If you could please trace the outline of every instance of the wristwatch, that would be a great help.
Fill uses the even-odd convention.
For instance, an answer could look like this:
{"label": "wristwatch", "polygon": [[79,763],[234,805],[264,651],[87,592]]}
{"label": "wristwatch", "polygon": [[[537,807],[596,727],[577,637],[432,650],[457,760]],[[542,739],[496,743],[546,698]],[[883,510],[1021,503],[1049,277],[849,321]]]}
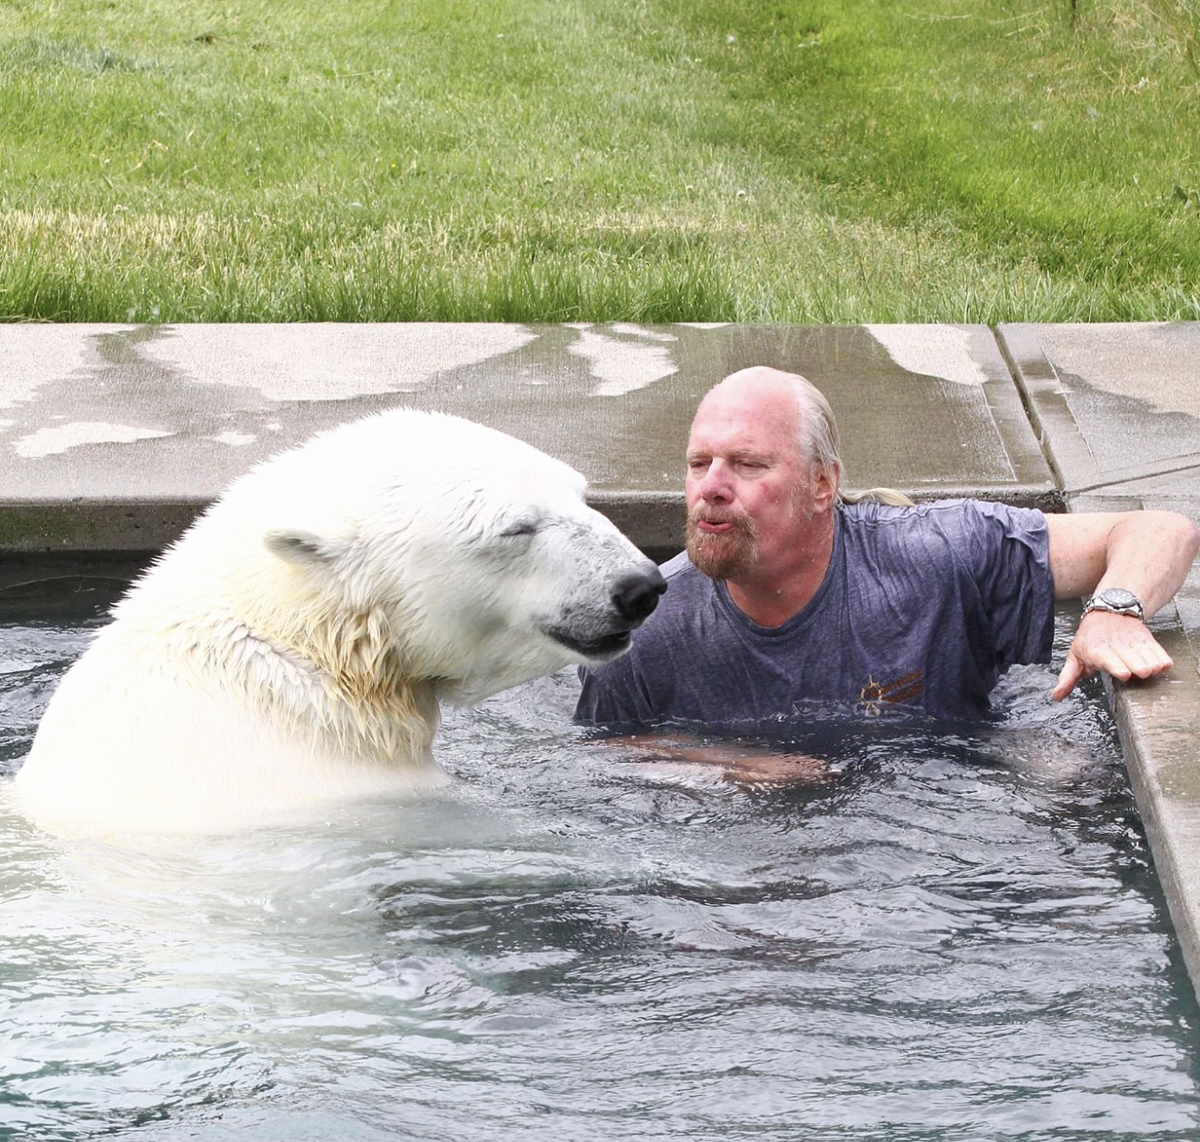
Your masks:
{"label": "wristwatch", "polygon": [[1144,621],[1144,611],[1141,603],[1135,594],[1128,590],[1116,587],[1103,589],[1086,600],[1083,612],[1085,616],[1092,611],[1097,610],[1132,616]]}

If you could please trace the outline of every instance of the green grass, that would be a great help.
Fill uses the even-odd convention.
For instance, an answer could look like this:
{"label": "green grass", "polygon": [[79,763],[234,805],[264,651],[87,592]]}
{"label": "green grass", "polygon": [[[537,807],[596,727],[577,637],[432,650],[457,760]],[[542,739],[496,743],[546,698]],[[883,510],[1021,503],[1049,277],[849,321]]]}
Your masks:
{"label": "green grass", "polygon": [[884,0],[363,0],[345,6],[301,0],[59,0],[0,4],[0,318],[95,321],[987,321],[1200,320],[1200,11],[1193,0],[931,0],[907,6]]}

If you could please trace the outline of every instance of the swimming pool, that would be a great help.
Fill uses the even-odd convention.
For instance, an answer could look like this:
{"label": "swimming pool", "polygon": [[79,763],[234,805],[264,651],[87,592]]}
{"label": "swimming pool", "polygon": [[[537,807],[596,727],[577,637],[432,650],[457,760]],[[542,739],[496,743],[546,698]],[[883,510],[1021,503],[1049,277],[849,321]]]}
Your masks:
{"label": "swimming pool", "polygon": [[[317,826],[135,848],[52,840],[0,805],[0,991],[0,1137],[174,1139],[772,1139],[939,1140],[1194,1139],[1200,1126],[1200,1016],[1167,919],[1108,718],[1094,692],[1057,708],[1046,702],[1052,672],[1029,667],[1005,680],[1001,724],[951,733],[869,719],[819,727],[802,744],[830,760],[824,781],[793,787],[727,783],[714,770],[646,766],[618,748],[587,741],[568,724],[575,691],[570,675],[544,680],[448,717],[438,754],[462,784],[412,802],[363,808]],[[56,678],[79,651],[117,585],[79,577],[0,592],[0,767],[17,766]]]}

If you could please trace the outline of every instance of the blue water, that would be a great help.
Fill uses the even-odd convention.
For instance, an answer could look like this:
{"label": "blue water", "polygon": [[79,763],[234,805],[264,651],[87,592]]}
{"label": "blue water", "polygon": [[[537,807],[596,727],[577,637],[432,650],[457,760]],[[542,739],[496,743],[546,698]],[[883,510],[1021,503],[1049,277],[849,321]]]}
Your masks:
{"label": "blue water", "polygon": [[[823,754],[826,769],[816,784],[743,784],[707,767],[642,764],[630,750],[586,741],[568,724],[575,688],[569,675],[543,681],[448,718],[439,756],[462,781],[457,789],[345,814],[311,827],[136,847],[54,841],[13,815],[0,795],[0,1139],[397,1140],[851,1139],[863,1141],[1195,1139],[1200,1133],[1199,1021],[1106,714],[1094,691],[1058,707],[1046,701],[1051,672],[1016,670],[1005,685],[1003,724],[953,734],[871,721],[822,727],[806,745]],[[81,649],[115,588],[92,580],[0,591],[0,768],[16,769],[56,678]]]}

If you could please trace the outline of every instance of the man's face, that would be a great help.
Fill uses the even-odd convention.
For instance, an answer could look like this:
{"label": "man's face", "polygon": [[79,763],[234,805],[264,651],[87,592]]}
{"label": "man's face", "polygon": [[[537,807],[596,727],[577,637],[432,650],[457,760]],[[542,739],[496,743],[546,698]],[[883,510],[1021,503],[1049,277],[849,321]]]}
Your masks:
{"label": "man's face", "polygon": [[787,558],[803,548],[804,533],[814,517],[814,480],[798,454],[799,417],[794,396],[784,387],[749,388],[726,384],[711,391],[698,408],[689,439],[685,488],[688,511],[687,551],[696,567],[712,578],[737,580],[752,571],[786,567]]}

